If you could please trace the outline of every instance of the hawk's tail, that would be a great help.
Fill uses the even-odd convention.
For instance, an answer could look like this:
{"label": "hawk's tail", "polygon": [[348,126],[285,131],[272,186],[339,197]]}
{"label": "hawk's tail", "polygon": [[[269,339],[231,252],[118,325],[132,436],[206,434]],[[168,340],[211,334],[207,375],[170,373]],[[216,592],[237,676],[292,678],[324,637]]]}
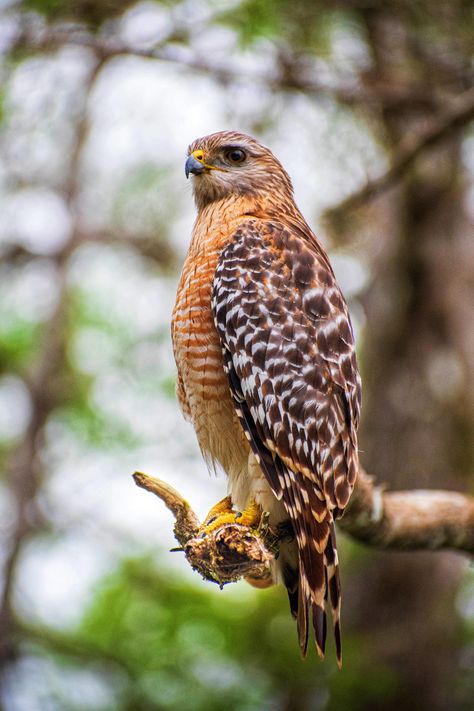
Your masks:
{"label": "hawk's tail", "polygon": [[333,520],[330,524],[330,534],[324,555],[324,559],[326,574],[326,601],[328,596],[331,610],[336,649],[337,662],[340,669],[342,665],[342,653],[340,624],[341,602],[341,591],[338,556],[336,544],[335,525]]}
{"label": "hawk's tail", "polygon": [[306,656],[308,643],[310,616],[313,624],[317,651],[320,657],[324,657],[327,627],[326,622],[326,608],[329,604],[331,609],[335,640],[338,667],[342,666],[342,656],[340,626],[341,594],[334,522],[329,512],[327,518],[318,524],[318,528],[327,528],[323,535],[319,537],[319,545],[313,540],[303,542],[297,538],[299,553],[299,573],[293,575],[293,583],[289,574],[285,574],[285,582],[287,586],[292,614],[296,618],[301,655]]}

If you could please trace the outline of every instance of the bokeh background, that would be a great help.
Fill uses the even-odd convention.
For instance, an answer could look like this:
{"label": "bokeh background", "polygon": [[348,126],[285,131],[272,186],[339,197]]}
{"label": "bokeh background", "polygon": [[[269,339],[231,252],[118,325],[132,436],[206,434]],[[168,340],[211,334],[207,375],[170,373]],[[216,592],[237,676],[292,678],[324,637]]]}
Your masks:
{"label": "bokeh background", "polygon": [[169,324],[179,270],[189,240],[194,211],[190,186],[184,179],[185,148],[197,136],[228,128],[251,132],[273,148],[293,178],[298,204],[328,249],[354,318],[365,387],[361,444],[363,466],[388,487],[474,489],[474,5],[468,0],[350,0],[185,0],[177,2],[110,0],[1,0],[0,9],[0,513],[2,582],[0,604],[0,707],[6,711],[147,711],[162,709],[276,711],[395,709],[474,709],[474,569],[467,559],[448,553],[391,553],[372,551],[339,534],[342,559],[344,670],[336,670],[332,647],[324,664],[313,655],[301,662],[284,590],[256,591],[241,583],[218,590],[190,571],[181,554],[167,552],[173,545],[171,516],[157,499],[134,486],[130,474],[137,469],[162,477],[181,491],[202,516],[225,492],[225,478],[209,476],[176,402]]}

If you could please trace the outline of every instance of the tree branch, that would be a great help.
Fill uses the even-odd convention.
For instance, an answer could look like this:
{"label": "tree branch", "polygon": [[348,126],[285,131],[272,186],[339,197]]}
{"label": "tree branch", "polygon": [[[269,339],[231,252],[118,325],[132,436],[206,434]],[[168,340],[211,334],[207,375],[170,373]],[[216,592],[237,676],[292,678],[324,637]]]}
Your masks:
{"label": "tree branch", "polygon": [[406,140],[397,151],[388,170],[376,178],[370,180],[360,189],[356,191],[337,205],[325,211],[324,218],[333,224],[347,213],[360,207],[394,185],[408,170],[425,150],[434,146],[474,119],[474,88],[470,88],[452,101],[450,109],[437,118],[426,131],[417,136],[409,135]]}
{"label": "tree branch", "polygon": [[236,581],[242,577],[250,578],[255,585],[265,587],[271,583],[271,565],[276,549],[277,536],[267,525],[268,516],[264,514],[258,528],[251,527],[235,522],[227,523],[213,529],[200,523],[196,515],[182,495],[167,483],[139,472],[135,472],[133,477],[136,484],[159,497],[171,511],[175,517],[174,534],[181,547],[174,549],[183,551],[192,568],[201,574],[203,578],[222,586],[227,583]]}
{"label": "tree branch", "polygon": [[71,235],[56,256],[58,266],[57,281],[58,302],[56,308],[48,321],[43,326],[43,336],[35,364],[24,377],[25,384],[28,388],[31,402],[31,416],[25,435],[9,459],[6,469],[14,500],[16,519],[6,540],[4,561],[2,567],[3,576],[0,587],[0,666],[14,658],[17,641],[15,634],[16,625],[12,597],[16,569],[25,541],[44,525],[42,514],[37,504],[37,498],[43,482],[43,464],[41,460],[41,447],[44,428],[48,418],[58,404],[64,385],[61,372],[66,350],[67,324],[69,313],[69,302],[66,263],[71,253],[78,245],[78,218],[75,211],[81,155],[88,130],[88,101],[103,63],[102,59],[98,58],[85,82],[83,95],[75,129],[75,144],[70,158],[65,191],[66,202],[73,217]]}
{"label": "tree branch", "polygon": [[375,485],[372,478],[364,471],[360,470],[356,486],[347,511],[339,522],[340,528],[357,540],[382,549],[407,550],[426,550],[453,549],[474,554],[474,497],[451,491],[433,490],[421,490],[390,492],[385,492],[382,487]]}
{"label": "tree branch", "polygon": [[177,490],[165,482],[140,472],[135,472],[133,476],[136,485],[149,491],[159,497],[173,514],[176,520],[174,528],[174,534],[181,547],[185,546],[189,540],[197,535],[200,523],[198,518],[188,503]]}
{"label": "tree branch", "polygon": [[154,47],[146,48],[130,44],[119,38],[89,33],[84,27],[59,24],[44,28],[39,32],[27,25],[17,39],[13,48],[47,52],[53,51],[66,44],[89,48],[104,60],[120,56],[134,56],[177,65],[198,73],[211,76],[218,82],[225,84],[235,81],[247,80],[273,91],[302,92],[308,95],[328,98],[346,106],[365,106],[374,104],[388,106],[404,104],[429,106],[434,110],[438,101],[423,87],[412,85],[387,85],[352,82],[326,83],[317,78],[311,65],[305,63],[305,57],[288,51],[278,53],[276,71],[266,72],[242,70],[234,64],[211,61],[192,49],[175,42],[176,37],[184,37],[188,34],[184,27],[173,27]]}
{"label": "tree branch", "polygon": [[[451,549],[474,554],[474,497],[451,491],[420,490],[393,492],[385,492],[382,487],[375,485],[372,479],[364,470],[360,470],[354,492],[345,514],[338,522],[340,528],[356,540],[379,549],[394,550],[430,550]],[[278,548],[278,541],[289,534],[281,530],[279,536],[264,525],[255,530],[237,523],[225,524],[202,537],[200,524],[190,506],[176,490],[158,479],[137,472],[133,475],[136,484],[161,498],[176,518],[174,532],[180,546],[179,550],[183,550],[190,565],[206,579],[221,584],[235,581],[242,577],[251,578],[253,583],[263,587],[271,583],[271,563]]]}

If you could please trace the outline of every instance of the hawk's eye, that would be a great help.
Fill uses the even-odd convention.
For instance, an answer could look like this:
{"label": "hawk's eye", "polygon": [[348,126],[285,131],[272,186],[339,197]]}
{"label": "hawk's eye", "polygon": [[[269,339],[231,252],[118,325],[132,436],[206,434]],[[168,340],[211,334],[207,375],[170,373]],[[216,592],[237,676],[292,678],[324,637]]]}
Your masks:
{"label": "hawk's eye", "polygon": [[246,156],[245,150],[235,148],[227,151],[226,154],[226,158],[231,162],[235,164],[241,163],[245,160]]}

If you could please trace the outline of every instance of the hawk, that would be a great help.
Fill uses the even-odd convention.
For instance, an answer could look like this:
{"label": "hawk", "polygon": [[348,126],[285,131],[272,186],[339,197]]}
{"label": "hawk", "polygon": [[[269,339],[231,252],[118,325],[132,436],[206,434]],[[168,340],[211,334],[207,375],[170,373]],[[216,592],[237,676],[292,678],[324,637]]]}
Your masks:
{"label": "hawk", "polygon": [[341,660],[340,619],[341,597],[334,521],[342,514],[352,492],[358,469],[357,428],[359,423],[361,388],[349,313],[327,255],[295,204],[291,180],[281,164],[269,149],[250,136],[226,130],[195,140],[188,149],[185,171],[191,180],[198,213],[178,288],[172,323],[173,348],[178,371],[177,393],[184,416],[192,422],[204,459],[226,471],[230,496],[211,510],[212,527],[236,514],[231,505],[244,513],[240,521],[252,520],[256,510],[268,512],[270,526],[290,525],[294,535],[281,545],[273,580],[286,586],[303,656],[307,653],[309,624],[313,624],[317,652],[323,658],[326,638],[326,605],[331,608],[338,664]]}

